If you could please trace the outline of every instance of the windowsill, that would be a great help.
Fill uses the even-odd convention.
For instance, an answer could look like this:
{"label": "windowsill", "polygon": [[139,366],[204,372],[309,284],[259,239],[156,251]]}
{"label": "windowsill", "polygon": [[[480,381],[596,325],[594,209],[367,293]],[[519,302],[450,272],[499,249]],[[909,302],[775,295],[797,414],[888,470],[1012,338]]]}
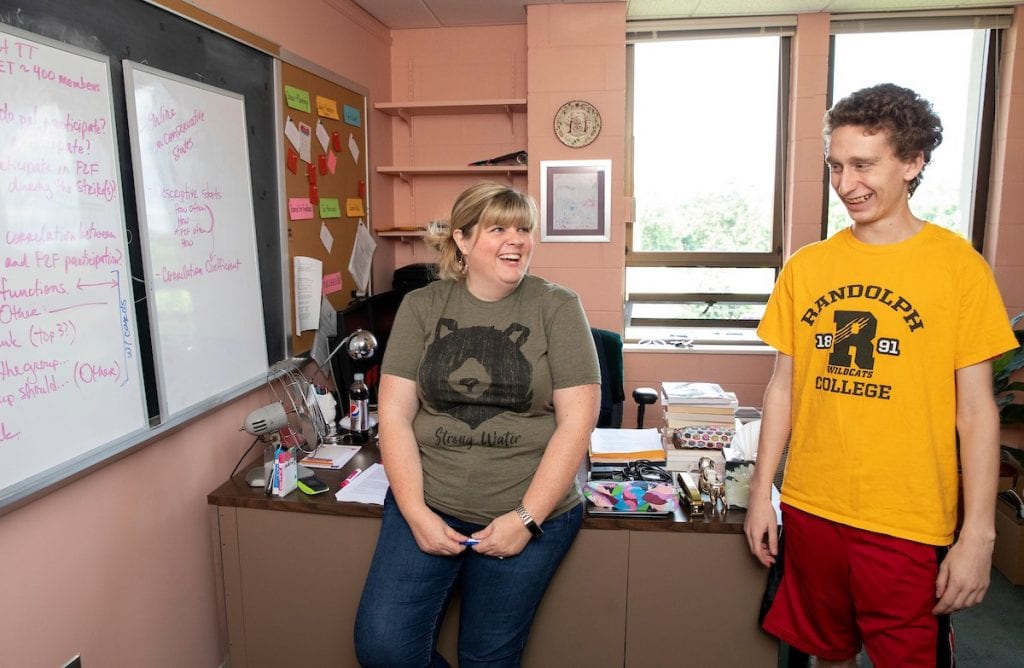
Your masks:
{"label": "windowsill", "polygon": [[745,354],[774,355],[776,351],[772,347],[761,344],[727,344],[695,343],[688,347],[678,347],[667,344],[651,344],[625,343],[623,349],[624,353],[637,353],[678,354]]}

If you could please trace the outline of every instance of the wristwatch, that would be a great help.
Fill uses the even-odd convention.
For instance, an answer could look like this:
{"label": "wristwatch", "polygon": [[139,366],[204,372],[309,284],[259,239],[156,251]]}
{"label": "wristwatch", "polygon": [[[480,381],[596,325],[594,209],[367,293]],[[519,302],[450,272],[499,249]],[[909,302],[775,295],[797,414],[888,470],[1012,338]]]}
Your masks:
{"label": "wristwatch", "polygon": [[514,510],[522,521],[524,525],[530,532],[532,537],[537,537],[543,534],[543,531],[523,505],[519,503]]}

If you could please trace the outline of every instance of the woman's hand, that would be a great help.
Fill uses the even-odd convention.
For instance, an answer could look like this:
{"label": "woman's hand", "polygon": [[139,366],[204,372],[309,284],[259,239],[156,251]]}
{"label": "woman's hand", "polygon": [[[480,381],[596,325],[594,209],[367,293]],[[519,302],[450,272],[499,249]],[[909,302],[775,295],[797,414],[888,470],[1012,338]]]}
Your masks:
{"label": "woman's hand", "polygon": [[423,552],[439,556],[454,556],[464,551],[467,547],[461,544],[467,537],[453,529],[443,521],[441,517],[426,507],[425,510],[417,514],[416,518],[406,518],[418,546]]}
{"label": "woman's hand", "polygon": [[518,515],[513,510],[496,518],[483,529],[474,533],[472,537],[481,541],[472,548],[479,553],[498,558],[503,558],[518,555],[525,547],[531,538],[531,534]]}

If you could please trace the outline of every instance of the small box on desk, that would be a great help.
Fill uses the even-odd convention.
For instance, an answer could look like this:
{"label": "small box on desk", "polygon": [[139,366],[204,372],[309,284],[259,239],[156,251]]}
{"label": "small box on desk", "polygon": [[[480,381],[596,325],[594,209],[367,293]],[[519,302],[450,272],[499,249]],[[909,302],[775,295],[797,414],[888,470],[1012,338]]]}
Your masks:
{"label": "small box on desk", "polygon": [[993,564],[1013,585],[1024,585],[1024,521],[1018,518],[1016,508],[1006,501],[999,498],[996,505],[996,539],[993,554]]}

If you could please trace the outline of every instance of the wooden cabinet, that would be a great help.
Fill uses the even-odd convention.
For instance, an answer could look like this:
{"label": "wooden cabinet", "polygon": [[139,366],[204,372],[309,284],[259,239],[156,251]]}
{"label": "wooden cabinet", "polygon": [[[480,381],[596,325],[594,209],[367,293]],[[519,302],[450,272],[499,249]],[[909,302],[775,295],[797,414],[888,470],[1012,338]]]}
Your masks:
{"label": "wooden cabinet", "polygon": [[[566,666],[639,667],[666,665],[776,667],[777,642],[758,628],[757,615],[767,573],[751,556],[742,531],[743,514],[731,512],[727,517],[687,520],[680,512],[675,519],[585,518],[583,529],[557,572],[537,612],[522,662],[525,667]],[[216,507],[219,528],[218,573],[225,606],[231,666],[238,668],[287,666],[356,666],[353,639],[354,620],[365,577],[368,572],[380,526],[381,507],[335,502],[331,494],[307,497],[296,492],[284,498],[268,497],[238,476],[211,493],[207,500]],[[458,612],[457,597],[449,608],[439,636],[438,649],[455,667]],[[335,489],[347,472],[317,471]],[[370,453],[360,452],[349,466],[367,467],[372,460]]]}
{"label": "wooden cabinet", "polygon": [[378,237],[408,239],[423,236],[421,229],[431,220],[447,218],[452,202],[463,189],[479,181],[500,180],[525,190],[528,167],[524,164],[492,166],[471,166],[470,163],[526,149],[526,100],[519,98],[484,100],[387,102],[375,104],[375,109],[393,118],[393,152],[391,164],[378,166],[377,173],[395,177],[393,188],[395,218],[391,221],[375,221]]}

